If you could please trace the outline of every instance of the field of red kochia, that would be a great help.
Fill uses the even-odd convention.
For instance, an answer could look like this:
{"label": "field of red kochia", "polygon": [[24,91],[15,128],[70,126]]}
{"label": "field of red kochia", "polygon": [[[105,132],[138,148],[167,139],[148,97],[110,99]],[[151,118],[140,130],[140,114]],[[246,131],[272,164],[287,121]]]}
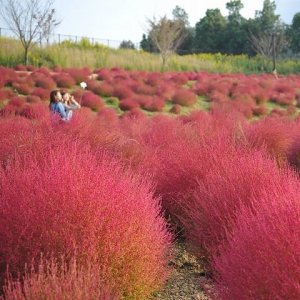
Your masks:
{"label": "field of red kochia", "polygon": [[[28,72],[1,69],[0,85],[3,104],[0,120],[0,280],[4,299],[50,298],[97,299],[145,299],[162,286],[170,272],[170,250],[176,239],[176,234],[179,230],[205,265],[213,288],[203,287],[212,299],[290,299],[300,299],[300,183],[299,179],[300,157],[300,118],[289,116],[288,108],[296,114],[299,98],[299,77],[291,76],[275,80],[268,75],[248,76],[241,74],[176,73],[165,74],[102,69],[94,72],[98,78],[91,78],[90,70],[56,70],[53,74],[44,69]],[[71,90],[77,99],[81,99],[83,108],[75,112],[70,122],[62,122],[56,117],[50,117],[48,106],[49,90],[57,87]],[[187,114],[159,114],[168,101],[175,105],[193,107],[201,94],[211,103],[211,111],[192,110]],[[270,111],[262,118],[248,122],[258,107],[264,107],[269,100],[282,106],[279,113]],[[117,102],[123,113],[119,116],[101,97]],[[145,113],[150,102],[155,104],[157,114],[149,118]],[[17,83],[32,88],[27,96],[18,89]],[[77,85],[82,81],[88,82],[88,90],[82,90]]]}

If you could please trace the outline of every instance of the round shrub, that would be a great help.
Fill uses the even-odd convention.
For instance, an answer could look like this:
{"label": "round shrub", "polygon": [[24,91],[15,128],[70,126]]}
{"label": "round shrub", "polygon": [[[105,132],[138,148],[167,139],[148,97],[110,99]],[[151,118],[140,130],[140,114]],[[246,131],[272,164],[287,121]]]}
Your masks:
{"label": "round shrub", "polygon": [[26,101],[29,103],[37,103],[41,102],[41,98],[38,96],[32,95],[30,95],[26,97]]}
{"label": "round shrub", "polygon": [[122,100],[121,100],[118,105],[121,110],[124,111],[135,109],[139,108],[140,106],[140,104],[138,102],[131,98],[127,98]]}
{"label": "round shrub", "polygon": [[69,88],[73,87],[76,83],[75,79],[71,76],[69,74],[63,73],[59,73],[54,75],[53,74],[53,78],[56,83],[58,87],[63,88]]}
{"label": "round shrub", "polygon": [[172,98],[172,102],[179,105],[184,106],[190,107],[194,105],[195,104],[197,100],[197,96],[194,93],[187,89],[179,89],[181,90],[177,90]]}
{"label": "round shrub", "polygon": [[23,108],[24,107],[26,103],[26,99],[22,97],[13,97],[9,100],[8,104],[12,105],[19,108]]}
{"label": "round shrub", "polygon": [[27,118],[32,120],[35,119],[42,119],[46,117],[49,117],[50,113],[49,112],[49,107],[43,103],[33,103],[29,105],[26,105],[23,109],[21,113],[21,115]]}
{"label": "round shrub", "polygon": [[299,179],[290,174],[284,174],[279,183],[268,184],[267,190],[253,201],[260,204],[258,210],[254,204],[253,210],[245,209],[238,214],[237,223],[228,242],[220,248],[220,254],[214,256],[213,265],[216,295],[213,299],[236,300],[265,299],[263,300],[284,299],[296,300],[300,298],[300,268],[298,263],[300,259],[300,216]]}
{"label": "round shrub", "polygon": [[180,114],[182,110],[182,107],[178,104],[174,104],[170,110],[168,111],[171,113],[176,114]]}
{"label": "round shrub", "polygon": [[49,101],[50,99],[50,92],[52,91],[39,87],[35,89],[31,94],[31,95],[36,96],[37,96],[43,101]]}
{"label": "round shrub", "polygon": [[96,112],[98,112],[104,107],[104,103],[100,97],[91,92],[87,92],[83,94],[81,101],[81,105],[87,107]]}
{"label": "round shrub", "polygon": [[[168,274],[168,256],[171,244],[171,236],[161,215],[161,206],[158,198],[153,197],[152,185],[149,180],[129,171],[125,171],[119,161],[102,153],[95,154],[87,146],[79,145],[78,141],[71,143],[64,143],[63,147],[54,147],[51,140],[60,139],[55,133],[48,143],[40,143],[41,147],[36,147],[29,153],[25,151],[21,155],[13,157],[6,169],[0,169],[0,186],[1,190],[0,203],[0,230],[1,242],[0,247],[2,273],[8,263],[12,273],[24,270],[25,264],[37,259],[42,255],[47,259],[52,256],[58,260],[63,256],[68,261],[75,259],[80,267],[86,268],[90,265],[96,265],[104,282],[113,283],[113,287],[118,296],[130,299],[144,299],[160,286]],[[32,159],[43,154],[43,159],[38,160]]]}

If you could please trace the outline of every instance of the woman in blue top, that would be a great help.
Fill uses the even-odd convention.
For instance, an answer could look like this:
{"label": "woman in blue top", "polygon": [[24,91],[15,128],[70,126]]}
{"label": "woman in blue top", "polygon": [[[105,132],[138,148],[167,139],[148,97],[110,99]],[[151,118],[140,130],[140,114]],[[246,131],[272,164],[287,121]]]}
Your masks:
{"label": "woman in blue top", "polygon": [[82,106],[73,98],[75,97],[71,95],[67,92],[61,92],[62,98],[62,102],[65,108],[66,112],[66,120],[70,120],[73,114],[73,110],[74,111],[80,108]]}
{"label": "woman in blue top", "polygon": [[50,94],[50,112],[53,114],[58,114],[61,118],[63,121],[67,121],[67,114],[64,106],[61,101],[62,100],[62,96],[59,90],[52,90]]}

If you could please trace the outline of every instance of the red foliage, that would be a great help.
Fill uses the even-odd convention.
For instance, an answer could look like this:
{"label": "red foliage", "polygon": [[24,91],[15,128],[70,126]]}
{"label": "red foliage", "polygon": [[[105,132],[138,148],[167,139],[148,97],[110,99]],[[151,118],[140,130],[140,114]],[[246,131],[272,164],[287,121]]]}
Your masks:
{"label": "red foliage", "polygon": [[123,99],[132,97],[134,94],[134,93],[130,88],[126,86],[125,81],[123,84],[119,84],[114,87],[113,97],[114,96],[120,98],[118,99]]}
{"label": "red foliage", "polygon": [[99,82],[95,81],[91,87],[88,83],[88,85],[89,89],[93,91],[96,94],[100,96],[108,97],[113,96],[114,92],[114,88],[113,88],[112,84],[111,84],[107,82]]}
{"label": "red foliage", "polygon": [[27,71],[26,66],[19,64],[15,66],[14,69],[14,70],[19,71]]}
{"label": "red foliage", "polygon": [[26,99],[22,97],[19,97],[15,96],[17,97],[13,97],[9,100],[8,104],[12,105],[19,108],[23,108],[24,107],[26,103]]}
{"label": "red foliage", "polygon": [[[244,207],[251,209],[259,206],[259,197],[262,193],[269,192],[269,186],[274,180],[279,185],[281,179],[279,171],[275,163],[271,160],[261,151],[249,151],[244,147],[236,148],[227,142],[221,141],[218,143],[213,143],[209,147],[213,153],[206,157],[211,163],[211,167],[203,179],[199,178],[193,197],[184,199],[185,213],[181,217],[185,228],[188,241],[194,246],[199,257],[204,257],[209,258],[213,255],[219,253],[219,247],[221,243],[225,244],[228,238],[234,229],[239,210]],[[258,197],[256,202],[251,200],[253,196]]]}
{"label": "red foliage", "polygon": [[175,85],[180,86],[187,84],[189,80],[187,75],[183,73],[175,73],[171,74],[171,75],[169,80],[175,83]]}
{"label": "red foliage", "polygon": [[23,109],[21,113],[21,116],[25,117],[32,120],[33,119],[42,119],[46,117],[49,117],[49,107],[43,103],[33,103],[29,105],[26,105]]}
{"label": "red foliage", "polygon": [[168,111],[171,113],[176,114],[180,114],[182,110],[182,107],[178,104],[174,104],[170,110]]}
{"label": "red foliage", "polygon": [[155,87],[161,86],[160,85],[163,81],[163,77],[162,73],[156,72],[151,72],[153,73],[148,73],[148,75],[146,79],[146,83],[147,83],[152,86]]}
{"label": "red foliage", "polygon": [[31,94],[31,95],[36,96],[37,96],[43,101],[49,101],[50,99],[50,92],[52,91],[39,87],[35,89]]}
{"label": "red foliage", "polygon": [[198,82],[196,83],[192,85],[191,84],[190,90],[194,93],[199,96],[204,96],[208,94],[210,90],[210,87],[208,83],[204,82]]}
{"label": "red foliage", "polygon": [[41,102],[41,98],[38,96],[32,95],[30,95],[26,97],[26,101],[29,103],[37,103]]}
{"label": "red foliage", "polygon": [[169,83],[163,83],[157,87],[155,93],[158,96],[163,98],[167,101],[171,101],[171,100],[175,93],[175,87]]}
{"label": "red foliage", "polygon": [[98,114],[98,117],[103,121],[105,125],[110,126],[114,124],[118,123],[118,116],[116,112],[113,108],[109,107],[104,107],[103,110],[102,108]]}
{"label": "red foliage", "polygon": [[120,117],[123,121],[125,119],[128,120],[144,120],[148,118],[146,114],[142,111],[139,109],[134,109],[127,111],[123,113]]}
{"label": "red foliage", "polygon": [[70,88],[74,86],[76,83],[75,79],[71,76],[69,74],[63,73],[58,73],[54,75],[53,74],[53,78],[56,83],[58,87],[66,88]]}
{"label": "red foliage", "polygon": [[182,88],[182,89],[177,90],[172,98],[172,102],[183,106],[188,106],[188,107],[192,106],[196,103],[197,99],[197,97],[194,93],[187,89]]}
{"label": "red foliage", "polygon": [[32,87],[26,83],[15,83],[14,82],[13,87],[17,92],[18,93],[22,95],[27,95],[31,94],[32,90],[33,92],[33,87]]}
{"label": "red foliage", "polygon": [[98,112],[104,107],[104,103],[100,97],[91,92],[87,92],[83,94],[81,101],[81,105],[87,107],[96,112]]}
{"label": "red foliage", "polygon": [[[1,189],[0,206],[1,213],[0,224],[1,245],[0,249],[3,266],[8,263],[13,274],[18,270],[23,271],[25,263],[39,258],[41,251],[46,259],[52,254],[57,260],[63,255],[67,261],[73,258],[82,266],[96,265],[105,283],[113,282],[116,295],[139,299],[145,298],[162,284],[168,274],[168,254],[171,244],[171,235],[167,232],[165,220],[160,216],[161,210],[159,199],[153,196],[151,182],[145,177],[143,181],[140,176],[124,169],[119,161],[102,153],[97,156],[87,146],[79,145],[79,141],[61,144],[63,136],[55,129],[53,133],[43,132],[45,143],[39,142],[40,147],[34,147],[32,152],[24,151],[22,155],[12,157],[11,163],[0,170],[0,185]],[[60,147],[53,147],[58,140]],[[72,125],[66,124],[65,130]]]}
{"label": "red foliage", "polygon": [[300,216],[299,179],[291,174],[283,174],[276,180],[268,180],[265,191],[259,196],[254,195],[252,203],[259,203],[258,209],[253,204],[253,211],[245,208],[239,212],[236,227],[228,241],[220,249],[220,255],[214,257],[213,267],[215,275],[214,282],[215,295],[212,299],[237,300],[262,299],[266,300],[281,299],[287,299],[296,300],[300,298],[300,289],[299,285],[300,271],[298,262],[300,258]]}
{"label": "red foliage", "polygon": [[253,108],[252,107],[253,115],[256,116],[264,116],[268,114],[268,110],[267,107],[264,106],[264,105],[261,105],[257,106]]}
{"label": "red foliage", "polygon": [[291,145],[292,141],[292,124],[283,119],[282,120],[268,117],[267,117],[252,123],[250,126],[245,128],[245,137],[246,137],[250,147],[258,149],[265,148],[268,152],[277,162],[280,166],[286,159],[287,153]]}
{"label": "red foliage", "polygon": [[75,68],[69,68],[65,70],[64,71],[70,75],[70,76],[74,78],[77,85],[81,83],[82,82],[86,82],[89,78],[89,76],[91,73],[90,69],[87,67],[85,67],[81,69]]}
{"label": "red foliage", "polygon": [[97,69],[95,70],[94,71],[95,74],[97,74],[97,79],[100,80],[104,80],[108,81],[112,79],[113,76],[112,75],[110,71],[106,68],[102,68],[98,70]]}
{"label": "red foliage", "polygon": [[16,281],[10,273],[7,277],[7,281],[3,289],[5,298],[7,300],[39,299],[53,299],[92,300],[96,299],[107,300],[116,300],[120,298],[113,295],[113,283],[104,283],[101,273],[97,265],[89,267],[85,269],[78,265],[74,259],[67,263],[63,258],[61,262],[53,258],[48,260],[42,257],[38,262],[33,262],[26,267],[24,278],[18,277]]}
{"label": "red foliage", "polygon": [[141,104],[141,107],[146,110],[148,111],[155,112],[162,112],[165,105],[165,102],[161,97],[157,96],[153,96],[148,98],[150,100],[146,102]]}
{"label": "red foliage", "polygon": [[138,94],[149,95],[153,95],[155,91],[155,88],[147,84],[141,83],[137,83],[133,86],[132,87],[133,91]]}
{"label": "red foliage", "polygon": [[52,72],[51,71],[50,69],[45,67],[40,67],[42,68],[37,69],[37,72],[42,74],[47,77],[50,77]]}
{"label": "red foliage", "polygon": [[32,65],[27,65],[29,66],[26,66],[27,71],[29,72],[33,72],[37,70],[37,68],[36,67]]}
{"label": "red foliage", "polygon": [[139,108],[140,106],[140,104],[132,98],[126,98],[122,100],[121,100],[118,105],[121,110],[124,111],[135,109]]}
{"label": "red foliage", "polygon": [[51,75],[47,76],[42,74],[38,74],[40,75],[35,78],[35,85],[38,87],[44,88],[45,89],[52,90],[56,88],[56,82],[49,76]]}

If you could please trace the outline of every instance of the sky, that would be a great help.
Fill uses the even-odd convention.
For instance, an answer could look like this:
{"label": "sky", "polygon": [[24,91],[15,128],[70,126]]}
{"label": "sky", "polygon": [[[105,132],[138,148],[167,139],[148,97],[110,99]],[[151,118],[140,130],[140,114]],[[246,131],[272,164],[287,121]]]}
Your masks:
{"label": "sky", "polygon": [[[70,1],[62,0],[55,0],[53,6],[62,20],[61,24],[56,28],[55,33],[61,35],[61,39],[79,39],[82,37],[94,38],[94,41],[114,47],[124,40],[129,40],[137,45],[142,39],[142,35],[147,32],[148,27],[146,19],[149,18],[166,16],[172,19],[172,11],[177,5],[185,10],[189,17],[190,25],[194,27],[197,22],[205,16],[207,9],[212,9],[219,8],[223,16],[227,16],[226,3],[231,0],[74,0]],[[282,20],[287,24],[291,24],[293,16],[300,11],[300,0],[274,0],[277,7],[275,13],[280,15]],[[264,0],[242,0],[244,7],[241,11],[242,16],[248,19],[254,18],[256,10],[262,10]]]}

